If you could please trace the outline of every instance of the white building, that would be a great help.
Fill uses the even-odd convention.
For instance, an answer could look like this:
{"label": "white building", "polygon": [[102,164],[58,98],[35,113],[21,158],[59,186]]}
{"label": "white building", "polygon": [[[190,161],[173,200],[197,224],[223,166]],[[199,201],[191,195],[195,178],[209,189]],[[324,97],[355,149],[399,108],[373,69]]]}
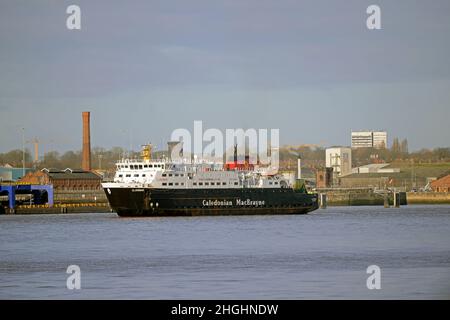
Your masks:
{"label": "white building", "polygon": [[352,173],[356,173],[360,174],[367,173],[375,173],[379,174],[384,173],[400,173],[400,168],[390,168],[392,167],[386,168],[391,165],[388,163],[385,163],[381,164],[370,164],[358,167],[352,169]]}
{"label": "white building", "polygon": [[337,176],[344,176],[352,173],[351,148],[345,147],[335,147],[331,148],[326,148],[326,167],[330,167],[333,168],[333,173]]}
{"label": "white building", "polygon": [[378,148],[378,149],[387,147],[387,131],[351,131],[351,142],[352,148]]}
{"label": "white building", "polygon": [[387,148],[387,132],[385,131],[374,131],[373,134],[373,147],[376,148],[380,149],[383,148]]}

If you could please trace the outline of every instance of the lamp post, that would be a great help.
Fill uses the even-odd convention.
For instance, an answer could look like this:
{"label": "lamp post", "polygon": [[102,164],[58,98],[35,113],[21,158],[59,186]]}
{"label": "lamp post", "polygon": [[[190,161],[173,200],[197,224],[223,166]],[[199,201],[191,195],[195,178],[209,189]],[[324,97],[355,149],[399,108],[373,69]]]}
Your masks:
{"label": "lamp post", "polygon": [[103,155],[101,154],[98,155],[99,163],[99,169],[101,172],[102,168],[102,159]]}
{"label": "lamp post", "polygon": [[24,131],[25,133],[25,129],[24,127],[20,128],[22,129],[22,166],[23,164],[22,169],[23,167],[22,177],[26,176],[25,175],[25,136]]}

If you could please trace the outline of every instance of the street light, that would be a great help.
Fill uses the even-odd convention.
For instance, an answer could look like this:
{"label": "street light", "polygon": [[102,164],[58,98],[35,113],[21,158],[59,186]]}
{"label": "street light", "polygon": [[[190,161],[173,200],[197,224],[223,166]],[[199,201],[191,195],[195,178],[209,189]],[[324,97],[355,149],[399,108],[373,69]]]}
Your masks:
{"label": "street light", "polygon": [[102,168],[102,161],[101,163],[103,156],[104,155],[100,154],[98,155],[99,163],[99,169],[101,172]]}
{"label": "street light", "polygon": [[22,127],[22,158],[23,169],[22,176],[23,178],[25,175],[25,136],[24,131],[25,133],[25,129],[26,128]]}

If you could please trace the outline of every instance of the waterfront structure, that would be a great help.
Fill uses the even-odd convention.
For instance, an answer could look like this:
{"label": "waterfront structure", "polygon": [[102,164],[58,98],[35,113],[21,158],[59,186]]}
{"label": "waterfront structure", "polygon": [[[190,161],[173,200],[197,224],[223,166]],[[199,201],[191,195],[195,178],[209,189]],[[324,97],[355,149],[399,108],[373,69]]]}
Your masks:
{"label": "waterfront structure", "polygon": [[382,163],[380,164],[370,164],[358,167],[352,169],[352,173],[398,173],[400,172],[400,168],[389,168],[390,164],[388,163]]}
{"label": "waterfront structure", "polygon": [[367,173],[353,173],[339,179],[341,188],[366,188],[383,189],[396,187],[397,188],[405,188],[404,183],[404,179],[398,174]]}
{"label": "waterfront structure", "polygon": [[387,131],[351,131],[351,144],[352,148],[375,148],[379,149],[387,147]]}
{"label": "waterfront structure", "polygon": [[332,186],[333,176],[333,168],[328,167],[330,168],[321,168],[316,170],[316,188],[318,189],[329,188]]}
{"label": "waterfront structure", "polygon": [[41,185],[52,184],[55,192],[62,191],[79,191],[100,190],[102,178],[97,174],[93,172],[68,168],[64,170],[50,169],[45,168],[40,171],[32,172],[29,173],[19,181],[22,183],[37,185]]}
{"label": "waterfront structure", "polygon": [[[16,168],[8,164],[4,164],[6,165],[0,166],[0,182],[14,182],[20,179],[23,175],[23,168]],[[29,168],[25,168],[25,173],[30,172],[33,170]]]}
{"label": "waterfront structure", "polygon": [[[20,184],[0,184],[0,197],[7,197],[7,202],[9,209],[14,209],[16,205],[16,194],[30,194],[34,200],[34,204],[42,204],[46,202],[50,207],[53,206],[53,189],[52,185],[42,185]],[[1,200],[0,205],[0,214],[5,211]]]}
{"label": "waterfront structure", "polygon": [[165,216],[188,215],[233,215],[256,214],[305,214],[318,208],[317,194],[308,194],[304,188],[297,188],[281,174],[277,173],[276,168],[259,166],[247,162],[239,163],[237,155],[237,145],[234,151],[234,161],[223,164],[202,160],[192,162],[185,159],[176,161],[168,159],[151,159],[148,145],[143,148],[143,158],[138,160],[130,159],[125,159],[116,163],[116,173],[113,182],[102,183],[102,185],[111,207],[120,216]]}
{"label": "waterfront structure", "polygon": [[450,174],[439,179],[435,180],[430,183],[431,189],[435,192],[450,192]]}
{"label": "waterfront structure", "polygon": [[333,168],[333,173],[335,177],[339,177],[351,174],[352,170],[351,148],[345,147],[335,147],[331,148],[326,148],[326,168]]}

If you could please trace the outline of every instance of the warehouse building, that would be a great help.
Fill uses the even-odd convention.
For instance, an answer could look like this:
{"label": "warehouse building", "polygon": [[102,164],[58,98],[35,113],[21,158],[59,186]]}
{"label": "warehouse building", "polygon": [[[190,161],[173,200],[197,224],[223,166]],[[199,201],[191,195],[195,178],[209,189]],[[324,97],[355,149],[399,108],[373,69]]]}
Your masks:
{"label": "warehouse building", "polygon": [[22,183],[32,184],[36,185],[41,184],[52,184],[55,192],[62,191],[76,191],[99,190],[101,189],[101,183],[102,179],[101,176],[93,172],[76,169],[72,169],[68,168],[64,170],[52,169],[45,168],[39,171],[29,173],[19,181]]}

